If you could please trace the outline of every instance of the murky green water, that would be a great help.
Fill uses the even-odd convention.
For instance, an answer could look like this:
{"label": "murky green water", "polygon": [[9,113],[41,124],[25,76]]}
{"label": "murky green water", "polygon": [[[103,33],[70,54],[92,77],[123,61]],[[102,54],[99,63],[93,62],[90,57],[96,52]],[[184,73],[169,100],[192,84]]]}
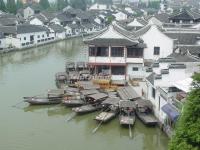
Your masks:
{"label": "murky green water", "polygon": [[18,109],[11,106],[21,101],[23,96],[27,96],[41,94],[50,89],[55,88],[54,77],[55,73],[59,71],[63,71],[67,60],[77,60],[82,61],[87,59],[85,48],[81,39],[73,39],[23,51],[9,53],[0,56],[0,116],[0,150],[103,150],[167,150],[168,138],[157,128],[147,128],[138,119],[133,129],[133,139],[129,139],[129,134],[127,129],[120,127],[117,119],[105,125],[101,126],[99,130],[94,134],[92,134],[92,130],[96,127],[96,123],[93,119],[96,113],[77,117],[67,123],[66,120],[72,114],[71,110],[64,107],[56,106],[40,107],[31,107],[24,103],[20,104]]}

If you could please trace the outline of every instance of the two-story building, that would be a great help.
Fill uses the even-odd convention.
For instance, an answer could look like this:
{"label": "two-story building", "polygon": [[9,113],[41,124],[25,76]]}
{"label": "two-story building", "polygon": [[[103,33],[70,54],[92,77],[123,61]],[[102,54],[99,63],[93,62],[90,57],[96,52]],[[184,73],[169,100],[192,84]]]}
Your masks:
{"label": "two-story building", "polygon": [[[140,41],[139,40],[132,37],[131,34],[114,23],[113,24],[103,30],[92,36],[85,39],[84,40],[85,43],[88,44],[89,48],[88,52],[89,54],[89,65],[93,70],[94,74],[106,74],[111,76],[111,80],[114,82],[115,81],[124,81],[128,80],[130,76],[140,76],[142,73],[142,69],[144,64],[143,57],[143,52],[145,45],[145,44]],[[123,83],[125,82],[120,82]]]}

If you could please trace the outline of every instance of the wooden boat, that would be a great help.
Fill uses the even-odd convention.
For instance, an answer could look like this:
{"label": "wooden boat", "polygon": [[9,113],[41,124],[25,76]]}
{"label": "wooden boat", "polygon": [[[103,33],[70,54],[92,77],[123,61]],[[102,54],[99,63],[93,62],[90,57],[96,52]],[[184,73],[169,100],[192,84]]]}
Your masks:
{"label": "wooden boat", "polygon": [[58,74],[57,72],[55,76],[56,80],[55,78],[56,82],[56,86],[59,88],[62,88],[63,87],[67,84],[69,76],[68,78],[68,76],[66,72],[58,72]]}
{"label": "wooden boat", "polygon": [[116,117],[119,111],[120,110],[116,107],[109,107],[109,109],[105,108],[107,109],[105,110],[95,117],[95,121],[96,120],[100,122],[105,123],[111,120]]}
{"label": "wooden boat", "polygon": [[133,126],[135,123],[135,103],[133,101],[125,100],[121,100],[119,103],[120,112],[119,119],[120,125],[125,126]]}
{"label": "wooden boat", "polygon": [[152,108],[153,106],[149,100],[142,100],[140,99],[136,101],[136,114],[137,116],[145,125],[150,126],[155,126],[158,122],[158,121],[155,116],[154,116],[152,112]]}
{"label": "wooden boat", "polygon": [[73,71],[77,70],[76,69],[76,66],[74,62],[67,62],[66,65],[66,72]]}
{"label": "wooden boat", "polygon": [[89,103],[99,103],[105,100],[108,96],[107,94],[103,93],[98,93],[94,94],[88,95],[85,97],[85,100]]}
{"label": "wooden boat", "polygon": [[94,105],[88,104],[89,105],[85,105],[80,107],[72,108],[72,110],[78,114],[84,114],[89,113],[100,110],[101,108],[102,110],[102,106],[99,104]]}
{"label": "wooden boat", "polygon": [[24,102],[27,102],[32,105],[50,105],[57,104],[61,103],[61,98],[50,98],[52,99],[44,97],[43,98],[41,97],[30,97],[28,98],[23,98],[25,99]]}
{"label": "wooden boat", "polygon": [[86,103],[81,99],[72,99],[70,100],[63,100],[62,102],[65,106],[70,107],[76,107],[84,105]]}

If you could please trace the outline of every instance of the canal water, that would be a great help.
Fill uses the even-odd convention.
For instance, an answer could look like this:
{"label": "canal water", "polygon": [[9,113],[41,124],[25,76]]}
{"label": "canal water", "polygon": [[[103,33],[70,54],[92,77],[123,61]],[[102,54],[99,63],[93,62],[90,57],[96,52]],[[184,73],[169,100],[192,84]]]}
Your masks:
{"label": "canal water", "polygon": [[129,131],[125,128],[121,128],[117,118],[111,122],[105,125],[102,125],[96,133],[92,135],[92,131],[97,125],[93,119],[97,113],[94,113],[82,116],[78,116],[68,122],[65,121],[72,115],[72,111],[62,106],[29,106],[24,103],[19,104],[16,109],[12,106],[21,101],[23,96],[28,96],[41,94],[47,91],[47,90],[56,88],[54,78],[55,73],[64,70],[65,62],[70,60],[77,61],[83,61],[87,60],[87,55],[86,46],[82,43],[82,39],[76,38],[47,45],[22,51],[8,53],[0,55],[0,138],[0,150],[81,150],[133,150],[167,150],[168,138],[157,128],[147,128],[138,120],[136,120],[136,124],[133,129],[133,138],[129,139]]}

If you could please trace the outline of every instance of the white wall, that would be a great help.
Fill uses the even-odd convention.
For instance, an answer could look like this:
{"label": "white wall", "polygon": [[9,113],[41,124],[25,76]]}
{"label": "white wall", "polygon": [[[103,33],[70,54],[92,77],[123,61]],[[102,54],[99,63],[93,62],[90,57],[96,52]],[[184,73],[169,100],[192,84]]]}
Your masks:
{"label": "white wall", "polygon": [[33,10],[29,7],[28,7],[24,9],[24,18],[27,19],[29,17],[34,15],[34,10]]}
{"label": "white wall", "polygon": [[[137,64],[128,64],[127,67],[127,75],[131,78],[140,78],[145,76],[145,72],[144,74],[145,70],[143,68],[143,64],[139,64],[135,63]],[[133,67],[139,68],[138,69],[138,71],[133,71]]]}
{"label": "white wall", "polygon": [[[20,41],[20,48],[27,47],[34,45],[37,45],[49,42],[50,41],[54,40],[55,39],[51,39],[51,40],[47,38],[52,38],[52,37],[55,38],[54,34],[49,34],[49,37],[48,36],[46,32],[44,31],[42,32],[28,33],[22,34],[18,34],[17,37]],[[34,37],[34,43],[32,44],[30,44],[30,36],[33,35]],[[22,46],[23,43],[24,43],[26,44]],[[40,43],[39,41],[40,39]],[[24,39],[25,38],[27,39]]]}
{"label": "white wall", "polygon": [[122,20],[126,20],[127,19],[127,15],[121,12],[117,12],[119,13],[113,14],[116,18],[114,18],[118,21]]}
{"label": "white wall", "polygon": [[43,26],[44,25],[43,22],[36,18],[33,18],[30,22],[30,24],[35,25],[39,25]]}
{"label": "white wall", "polygon": [[[152,25],[150,29],[143,35],[141,37],[144,41],[145,44],[146,42],[147,48],[144,48],[144,59],[157,60],[158,58],[162,58],[166,57],[172,53],[173,51],[174,45],[174,41],[168,37],[156,28],[158,27],[154,25]],[[160,47],[160,55],[154,55],[154,47]]]}
{"label": "white wall", "polygon": [[59,19],[57,18],[52,19],[50,22],[53,23],[61,25],[61,23]]}

